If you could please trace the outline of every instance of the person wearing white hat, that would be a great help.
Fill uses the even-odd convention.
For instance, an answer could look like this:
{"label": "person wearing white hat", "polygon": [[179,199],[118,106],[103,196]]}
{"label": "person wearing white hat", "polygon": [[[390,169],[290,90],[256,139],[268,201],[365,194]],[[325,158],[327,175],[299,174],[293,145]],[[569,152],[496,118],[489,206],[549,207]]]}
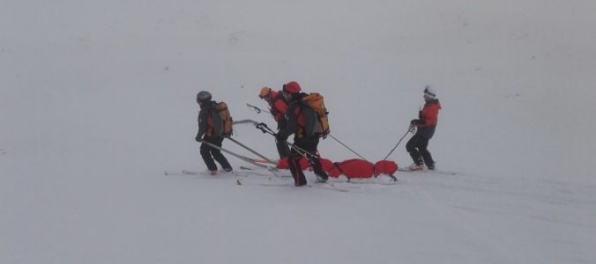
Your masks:
{"label": "person wearing white hat", "polygon": [[424,170],[424,164],[430,170],[435,170],[435,163],[430,152],[428,150],[428,145],[430,140],[434,135],[438,119],[438,115],[441,105],[437,97],[436,89],[432,85],[427,85],[424,90],[424,96],[425,104],[423,108],[419,113],[419,118],[411,120],[411,126],[416,126],[417,128],[416,134],[410,139],[406,145],[406,149],[409,153],[414,163],[408,167],[411,171]]}

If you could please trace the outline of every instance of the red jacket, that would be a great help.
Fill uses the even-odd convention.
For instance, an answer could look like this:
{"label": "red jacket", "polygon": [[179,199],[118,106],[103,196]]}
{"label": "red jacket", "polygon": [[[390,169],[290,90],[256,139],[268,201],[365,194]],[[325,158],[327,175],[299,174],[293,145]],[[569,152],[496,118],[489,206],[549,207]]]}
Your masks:
{"label": "red jacket", "polygon": [[276,121],[279,122],[284,119],[284,115],[285,115],[287,109],[287,105],[284,99],[282,94],[278,91],[274,91],[272,90],[269,98],[270,99],[266,101],[269,103],[271,113]]}
{"label": "red jacket", "polygon": [[426,103],[419,115],[420,122],[417,127],[433,126],[437,126],[438,116],[439,110],[441,109],[441,105],[437,98],[434,100],[430,101]]}
{"label": "red jacket", "polygon": [[440,108],[441,110],[441,105],[438,99],[433,99],[435,100],[428,101],[420,112],[419,115],[419,121],[416,123],[417,129],[416,135],[417,134],[421,135],[427,138],[431,138],[434,134],[438,120],[438,115]]}

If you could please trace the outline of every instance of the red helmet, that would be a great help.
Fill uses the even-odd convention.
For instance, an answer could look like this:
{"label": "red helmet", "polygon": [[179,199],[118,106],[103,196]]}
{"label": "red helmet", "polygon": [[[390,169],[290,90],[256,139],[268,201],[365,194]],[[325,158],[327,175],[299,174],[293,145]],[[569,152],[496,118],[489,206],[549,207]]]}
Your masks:
{"label": "red helmet", "polygon": [[290,94],[296,94],[300,92],[301,91],[301,87],[300,86],[297,82],[293,81],[289,82],[283,86],[283,91]]}

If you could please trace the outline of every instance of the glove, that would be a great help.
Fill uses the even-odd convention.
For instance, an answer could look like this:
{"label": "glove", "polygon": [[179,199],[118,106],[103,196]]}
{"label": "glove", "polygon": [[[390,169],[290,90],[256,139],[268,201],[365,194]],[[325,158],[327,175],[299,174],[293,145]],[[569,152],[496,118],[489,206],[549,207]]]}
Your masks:
{"label": "glove", "polygon": [[416,125],[421,121],[418,119],[412,119],[410,123],[412,125]]}
{"label": "glove", "polygon": [[196,142],[202,142],[201,137],[200,136],[196,136],[195,139]]}

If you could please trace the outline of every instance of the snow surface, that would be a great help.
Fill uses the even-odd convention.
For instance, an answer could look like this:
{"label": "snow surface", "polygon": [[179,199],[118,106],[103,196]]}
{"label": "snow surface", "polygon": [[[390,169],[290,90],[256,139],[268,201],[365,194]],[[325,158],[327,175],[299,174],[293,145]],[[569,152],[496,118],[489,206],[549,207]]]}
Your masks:
{"label": "snow surface", "polygon": [[[1,1],[0,20],[0,264],[139,263],[519,263],[596,263],[596,182],[592,165],[596,164],[595,152],[596,54],[596,1],[584,0],[431,1],[427,0],[311,1],[253,0],[37,1]],[[277,89],[290,80],[299,81],[305,91],[325,94],[333,135],[371,161],[381,160],[404,134],[423,103],[422,88],[430,83],[436,86],[443,106],[436,135],[429,145],[439,168],[457,175],[397,173],[399,185],[337,183],[350,191],[338,192],[320,188],[268,187],[259,184],[283,179],[256,174],[210,176],[164,175],[164,171],[205,170],[195,138],[197,107],[194,97],[199,90],[211,90],[215,99],[228,102],[234,118],[271,122],[271,117],[248,110],[246,103],[266,106],[256,96],[263,85]],[[248,125],[236,126],[236,139],[273,158],[276,154],[272,138]],[[320,143],[321,154],[335,162],[357,157],[330,137]],[[405,167],[410,164],[404,141],[390,158]],[[228,155],[235,169],[248,164]],[[250,155],[228,140],[224,147]]]}

